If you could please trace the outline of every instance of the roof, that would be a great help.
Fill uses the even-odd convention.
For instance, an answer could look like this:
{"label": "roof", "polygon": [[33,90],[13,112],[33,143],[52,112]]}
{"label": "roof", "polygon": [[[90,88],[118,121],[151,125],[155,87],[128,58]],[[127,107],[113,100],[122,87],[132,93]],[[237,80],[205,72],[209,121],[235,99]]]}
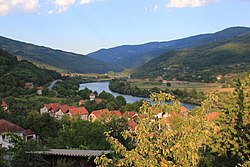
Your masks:
{"label": "roof", "polygon": [[33,86],[33,82],[27,82],[29,83],[25,83],[25,88],[32,88]]}
{"label": "roof", "polygon": [[15,124],[3,119],[1,119],[0,122],[0,133],[9,132],[21,132],[25,131],[25,129]]}
{"label": "roof", "polygon": [[112,113],[112,114],[116,116],[122,116],[121,112],[118,110],[114,110],[110,112]]}
{"label": "roof", "polygon": [[218,118],[220,113],[218,112],[212,112],[206,115],[206,119],[209,121],[213,121]]}
{"label": "roof", "polygon": [[49,103],[51,104],[47,104],[43,105],[49,110],[51,110],[51,109],[55,111],[59,110],[61,108],[61,104],[59,103]]}
{"label": "roof", "polygon": [[7,107],[7,105],[6,101],[2,101],[1,107],[2,106],[3,107]]}
{"label": "roof", "polygon": [[137,116],[138,114],[136,112],[130,111],[131,112],[127,111],[122,115],[125,117],[129,118],[133,118]]}
{"label": "roof", "polygon": [[60,109],[64,114],[69,110],[69,106],[67,105],[61,105]]}
{"label": "roof", "polygon": [[96,157],[100,156],[104,154],[109,154],[111,151],[94,150],[77,150],[61,149],[51,149],[48,151],[38,151],[34,152],[35,154],[50,155],[68,156],[79,157]]}
{"label": "roof", "polygon": [[81,115],[88,115],[89,113],[85,107],[71,107],[70,106],[69,111],[72,115],[72,116]]}
{"label": "roof", "polygon": [[181,107],[181,112],[187,112],[188,110],[186,107],[182,106]]}
{"label": "roof", "polygon": [[91,113],[92,114],[93,114],[97,117],[95,118],[100,118],[102,115],[106,113],[106,114],[110,114],[109,110],[107,109],[104,109],[100,110],[96,110]]}
{"label": "roof", "polygon": [[137,125],[137,124],[134,120],[130,120],[129,119],[128,124],[129,129],[133,129],[134,130]]}
{"label": "roof", "polygon": [[26,136],[28,135],[32,135],[36,133],[35,132],[29,129],[27,130],[25,130],[23,134]]}

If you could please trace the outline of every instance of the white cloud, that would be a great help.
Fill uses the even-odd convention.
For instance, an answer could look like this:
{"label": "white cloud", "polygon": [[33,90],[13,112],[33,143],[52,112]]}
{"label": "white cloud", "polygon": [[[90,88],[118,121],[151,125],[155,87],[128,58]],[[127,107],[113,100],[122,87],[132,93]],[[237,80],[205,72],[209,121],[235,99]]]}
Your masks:
{"label": "white cloud", "polygon": [[170,0],[170,3],[166,6],[169,8],[178,8],[193,7],[197,7],[202,6],[215,1],[216,0]]}
{"label": "white cloud", "polygon": [[52,10],[48,11],[48,14],[61,13],[67,10],[68,8],[76,3],[76,0],[51,0],[51,3],[55,6],[55,10]]}
{"label": "white cloud", "polygon": [[38,0],[0,0],[0,15],[5,15],[12,11],[17,10],[19,10],[27,12],[31,12],[35,10],[38,6]]}
{"label": "white cloud", "polygon": [[94,2],[94,0],[80,0],[80,4],[88,4]]}

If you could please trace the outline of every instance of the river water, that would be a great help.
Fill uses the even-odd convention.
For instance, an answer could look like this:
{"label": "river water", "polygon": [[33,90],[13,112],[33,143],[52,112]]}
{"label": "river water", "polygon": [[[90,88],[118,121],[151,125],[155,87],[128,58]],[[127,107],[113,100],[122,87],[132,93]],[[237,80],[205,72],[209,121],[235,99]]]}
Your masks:
{"label": "river water", "polygon": [[[116,97],[117,96],[122,96],[126,99],[127,103],[132,103],[138,101],[142,99],[149,101],[151,100],[148,98],[138,97],[129,95],[119,94],[121,93],[112,92],[109,88],[109,83],[108,81],[106,82],[96,82],[80,84],[80,86],[79,90],[82,90],[86,88],[84,87],[86,87],[91,90],[93,91],[97,91],[98,93],[102,93],[100,92],[104,91],[108,93],[112,93],[111,94]],[[192,109],[197,106],[192,104],[182,102],[181,105],[186,107],[186,108],[190,110],[191,109]]]}

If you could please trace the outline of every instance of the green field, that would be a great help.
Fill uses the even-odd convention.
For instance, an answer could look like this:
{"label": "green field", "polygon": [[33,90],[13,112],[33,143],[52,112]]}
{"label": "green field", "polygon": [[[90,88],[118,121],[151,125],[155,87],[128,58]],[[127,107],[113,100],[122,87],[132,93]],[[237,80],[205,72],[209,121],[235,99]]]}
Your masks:
{"label": "green field", "polygon": [[150,89],[154,87],[156,87],[162,89],[166,89],[166,88],[174,90],[177,89],[183,90],[185,89],[189,90],[196,89],[196,91],[201,92],[207,93],[216,91],[219,92],[224,92],[231,91],[234,89],[232,88],[222,88],[222,84],[218,83],[207,83],[195,82],[177,81],[167,81],[171,83],[171,86],[167,86],[167,85],[160,82],[152,82],[141,80],[129,80],[131,86],[136,86],[140,88],[146,89]]}

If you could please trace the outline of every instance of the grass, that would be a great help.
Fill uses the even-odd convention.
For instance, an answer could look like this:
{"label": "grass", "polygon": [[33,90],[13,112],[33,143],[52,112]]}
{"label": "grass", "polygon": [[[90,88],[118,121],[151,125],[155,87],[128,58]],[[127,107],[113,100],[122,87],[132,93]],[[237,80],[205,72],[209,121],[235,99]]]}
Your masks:
{"label": "grass", "polygon": [[162,89],[166,89],[166,88],[174,90],[177,89],[183,90],[186,89],[189,91],[193,89],[196,89],[196,91],[201,92],[207,93],[212,92],[216,92],[214,91],[220,92],[224,92],[233,91],[234,88],[222,88],[222,84],[218,83],[206,83],[194,82],[176,81],[169,81],[171,84],[171,86],[168,86],[159,82],[151,82],[140,80],[130,80],[130,82],[132,86],[136,86],[140,88],[146,89],[150,89],[154,87],[156,87]]}

